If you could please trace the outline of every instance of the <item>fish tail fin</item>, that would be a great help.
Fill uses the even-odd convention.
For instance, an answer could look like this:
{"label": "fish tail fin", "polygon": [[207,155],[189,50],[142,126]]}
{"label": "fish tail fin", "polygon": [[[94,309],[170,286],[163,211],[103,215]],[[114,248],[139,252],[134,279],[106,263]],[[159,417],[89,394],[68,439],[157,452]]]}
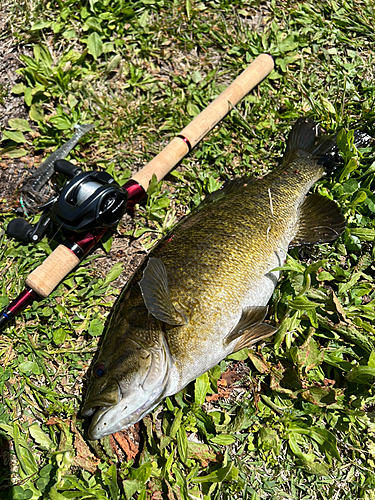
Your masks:
{"label": "fish tail fin", "polygon": [[[324,134],[320,126],[310,117],[301,117],[296,122],[288,138],[285,155],[295,150],[303,150],[313,155],[319,165],[323,165],[327,173],[332,173],[343,160],[339,153],[339,150],[336,139],[337,135],[330,135]],[[354,133],[354,145],[359,148],[368,146],[372,138],[366,133],[356,130]]]}

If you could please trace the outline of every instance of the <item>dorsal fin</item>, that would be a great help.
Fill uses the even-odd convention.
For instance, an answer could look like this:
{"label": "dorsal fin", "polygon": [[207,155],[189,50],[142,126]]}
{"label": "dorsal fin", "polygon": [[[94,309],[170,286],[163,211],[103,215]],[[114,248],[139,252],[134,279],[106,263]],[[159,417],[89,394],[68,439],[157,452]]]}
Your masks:
{"label": "dorsal fin", "polygon": [[221,188],[208,194],[200,204],[194,211],[200,211],[204,207],[212,203],[216,202],[228,194],[233,193],[255,181],[252,177],[244,176],[245,177],[234,178],[236,179],[227,180]]}
{"label": "dorsal fin", "polygon": [[290,244],[290,246],[297,246],[303,244],[314,244],[332,241],[338,238],[345,229],[346,225],[345,219],[336,203],[328,198],[316,193],[306,197],[299,209],[298,232]]}

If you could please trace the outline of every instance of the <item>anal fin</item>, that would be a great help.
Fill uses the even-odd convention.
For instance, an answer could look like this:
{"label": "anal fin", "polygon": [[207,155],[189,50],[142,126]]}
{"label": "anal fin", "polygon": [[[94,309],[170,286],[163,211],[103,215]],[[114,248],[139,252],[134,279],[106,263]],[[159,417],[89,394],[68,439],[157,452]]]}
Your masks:
{"label": "anal fin", "polygon": [[345,219],[336,203],[328,198],[317,193],[308,196],[303,202],[299,209],[298,232],[290,244],[290,246],[297,246],[303,244],[312,244],[328,242],[337,239],[345,229],[346,225]]}
{"label": "anal fin", "polygon": [[249,307],[243,309],[241,317],[238,323],[232,331],[227,336],[223,342],[227,345],[238,338],[238,340],[233,351],[233,353],[245,347],[249,347],[259,341],[272,335],[276,332],[276,328],[263,322],[263,321],[268,311],[268,306],[255,306]]}

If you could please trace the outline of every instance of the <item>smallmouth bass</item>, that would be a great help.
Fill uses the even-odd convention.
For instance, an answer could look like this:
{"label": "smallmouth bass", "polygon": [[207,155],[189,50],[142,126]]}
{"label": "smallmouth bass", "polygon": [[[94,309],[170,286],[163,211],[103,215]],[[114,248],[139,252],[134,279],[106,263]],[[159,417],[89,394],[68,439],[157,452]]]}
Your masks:
{"label": "smallmouth bass", "polygon": [[318,194],[306,195],[313,184],[327,172],[333,170],[337,151],[336,139],[323,134],[317,124],[310,118],[300,118],[292,128],[281,166],[259,180],[235,179],[222,189],[208,196],[199,207],[181,221],[168,236],[158,243],[124,288],[112,311],[98,357],[93,367],[82,413],[83,417],[94,415],[89,430],[90,439],[96,439],[117,432],[135,423],[156,407],[163,398],[174,394],[229,355],[273,334],[276,328],[263,322],[268,310],[267,305],[279,278],[279,272],[273,270],[283,264],[289,246],[334,241],[345,230],[345,219],[334,202]]}

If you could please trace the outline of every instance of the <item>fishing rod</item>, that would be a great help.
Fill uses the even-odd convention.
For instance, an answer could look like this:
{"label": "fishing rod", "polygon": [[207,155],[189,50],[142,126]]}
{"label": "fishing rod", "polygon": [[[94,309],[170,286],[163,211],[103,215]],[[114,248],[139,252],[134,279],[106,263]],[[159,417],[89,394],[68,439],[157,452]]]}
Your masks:
{"label": "fishing rod", "polygon": [[[46,298],[94,247],[109,229],[115,227],[127,209],[131,209],[146,195],[151,179],[155,174],[158,182],[184,158],[231,110],[237,103],[272,71],[275,63],[269,54],[261,54],[206,108],[191,121],[164,149],[130,179],[124,186],[120,187],[109,174],[101,172],[84,172],[64,159],[68,147],[59,155],[55,155],[47,173],[50,177],[55,170],[71,178],[57,195],[44,205],[39,224],[34,228],[23,219],[16,219],[8,224],[8,234],[24,242],[37,241],[53,223],[73,233],[49,255],[42,264],[27,276],[25,290],[0,313],[0,330],[6,326],[13,318],[36,299]],[[87,132],[90,125],[85,125],[82,134]],[[41,170],[42,164],[36,172]]]}

